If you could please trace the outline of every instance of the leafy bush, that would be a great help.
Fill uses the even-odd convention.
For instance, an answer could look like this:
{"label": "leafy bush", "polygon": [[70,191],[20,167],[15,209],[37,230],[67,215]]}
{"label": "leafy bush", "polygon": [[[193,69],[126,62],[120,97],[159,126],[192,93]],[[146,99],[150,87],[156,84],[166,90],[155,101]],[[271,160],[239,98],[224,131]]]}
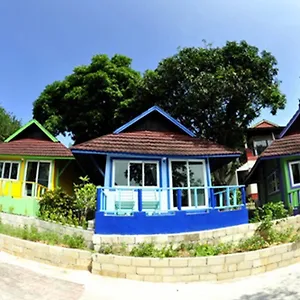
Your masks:
{"label": "leafy bush", "polygon": [[256,208],[254,212],[254,216],[251,220],[251,222],[260,222],[266,219],[274,220],[281,219],[285,218],[289,216],[289,212],[284,206],[282,202],[279,202],[275,203],[271,202],[266,204],[265,204],[261,207]]}
{"label": "leafy bush", "polygon": [[188,257],[213,256],[223,254],[227,254],[259,250],[274,245],[291,242],[299,241],[299,233],[292,228],[280,231],[274,228],[273,222],[268,219],[265,219],[258,228],[252,237],[243,239],[236,243],[226,243],[210,244],[208,243],[204,244],[196,242],[181,243],[178,247],[171,244],[159,247],[152,243],[142,243],[137,245],[130,250],[125,246],[120,247],[119,245],[102,245],[99,251],[100,253],[107,254],[128,255],[136,257],[156,257],[160,258],[171,257]]}
{"label": "leafy bush", "polygon": [[87,177],[80,177],[81,183],[79,184],[74,184],[74,188],[76,204],[79,212],[79,218],[81,219],[88,220],[88,213],[92,211],[93,212],[95,211],[96,207],[96,197],[97,189],[95,185],[89,182],[89,178]]}
{"label": "leafy bush", "polygon": [[32,226],[16,227],[6,224],[1,223],[0,219],[0,233],[3,234],[35,242],[40,242],[51,245],[57,245],[69,248],[80,249],[86,249],[84,238],[80,235],[75,235],[71,236],[67,235],[63,236],[53,232],[39,232],[35,226]]}
{"label": "leafy bush", "polygon": [[74,197],[70,196],[66,193],[60,188],[56,188],[58,189],[44,193],[39,203],[40,208],[39,209],[39,216],[41,219],[60,222],[64,224],[71,224],[78,225],[78,219],[76,215],[77,210],[77,206]]}
{"label": "leafy bush", "polygon": [[79,225],[87,229],[88,214],[95,211],[96,203],[96,186],[90,183],[88,177],[80,177],[81,183],[77,185],[75,183],[74,188],[75,196],[71,196],[64,192],[61,188],[57,188],[52,191],[47,191],[42,197],[40,201],[39,217],[44,220],[56,221],[64,224],[68,224],[77,226]]}

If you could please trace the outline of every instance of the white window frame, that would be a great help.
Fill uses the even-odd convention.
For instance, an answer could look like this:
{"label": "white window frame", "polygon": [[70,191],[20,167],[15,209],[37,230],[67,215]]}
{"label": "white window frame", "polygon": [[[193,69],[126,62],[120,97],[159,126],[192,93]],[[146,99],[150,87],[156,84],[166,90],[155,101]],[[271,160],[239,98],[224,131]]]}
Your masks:
{"label": "white window frame", "polygon": [[297,187],[299,187],[300,185],[300,183],[294,183],[293,173],[292,170],[292,165],[297,164],[299,164],[300,166],[300,162],[299,160],[297,161],[293,161],[289,162],[289,174],[291,182],[291,186],[292,188]]}
{"label": "white window frame", "polygon": [[[3,163],[3,167],[2,171],[0,175],[0,180],[13,181],[17,181],[19,180],[20,172],[20,161],[13,161],[1,160],[0,163]],[[17,178],[16,179],[12,179],[10,178],[11,176],[12,166],[13,162],[14,164],[18,164],[17,174]],[[6,162],[7,163],[11,164],[10,165],[9,178],[3,178],[3,176]]]}
{"label": "white window frame", "polygon": [[[159,165],[159,161],[151,160],[135,160],[123,159],[125,160],[119,159],[113,159],[112,179],[112,187],[127,187],[138,188],[140,187],[138,186],[131,186],[130,183],[130,166],[131,162],[132,164],[136,163],[138,164],[142,164],[142,183],[143,185],[139,188],[156,188],[160,186],[160,182]],[[127,166],[128,176],[127,181],[127,185],[115,185],[115,170],[116,166],[115,165],[116,161],[124,161],[124,160],[128,162]],[[145,177],[144,170],[144,164],[148,164],[147,163],[156,165],[157,181],[157,185],[155,186],[144,186],[144,175]]]}
{"label": "white window frame", "polygon": [[[205,193],[205,205],[203,206],[199,206],[196,208],[207,208],[209,207],[208,198],[208,191],[207,186],[208,188],[207,182],[206,165],[206,161],[203,159],[170,159],[168,169],[169,167],[169,183],[171,188],[173,188],[172,171],[172,162],[186,162],[187,165],[190,162],[200,162],[203,164],[204,186],[203,186]],[[190,187],[190,175],[188,171],[187,174],[187,182],[188,186],[185,186],[191,188],[190,190],[189,188],[189,194],[188,198],[189,206],[183,207],[182,205],[182,210],[188,210],[192,208],[194,209],[196,207],[191,205],[191,194],[190,192],[193,187]],[[175,209],[174,205],[173,196],[173,190],[171,190],[170,195],[170,204],[171,209]]]}
{"label": "white window frame", "polygon": [[52,180],[53,165],[53,161],[45,160],[27,160],[25,166],[24,176],[23,185],[23,193],[22,193],[24,197],[30,197],[32,196],[27,196],[25,193],[26,182],[30,182],[26,180],[27,171],[28,167],[28,163],[30,162],[34,162],[38,163],[35,180],[35,183],[39,183],[37,182],[39,171],[40,163],[48,163],[50,164],[49,173],[49,179],[47,188],[49,189],[51,188]]}
{"label": "white window frame", "polygon": [[[268,195],[272,195],[279,192],[280,190],[280,179],[278,175],[278,170],[276,170],[272,172],[267,176],[267,189]],[[274,181],[275,184],[274,185],[276,190],[270,192],[269,189],[270,180],[273,175],[274,175],[275,180]],[[278,182],[279,179],[279,184]]]}

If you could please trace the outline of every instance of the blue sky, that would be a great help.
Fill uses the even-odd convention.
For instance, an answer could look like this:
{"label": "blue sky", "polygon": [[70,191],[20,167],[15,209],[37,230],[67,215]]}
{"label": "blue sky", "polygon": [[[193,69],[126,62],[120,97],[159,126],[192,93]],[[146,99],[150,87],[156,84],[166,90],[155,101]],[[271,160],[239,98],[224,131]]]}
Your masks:
{"label": "blue sky", "polygon": [[160,60],[175,53],[178,46],[200,46],[203,39],[221,46],[228,40],[244,40],[258,47],[272,52],[279,64],[279,79],[283,81],[281,89],[287,96],[287,107],[276,116],[272,116],[266,110],[261,117],[285,125],[298,107],[298,98],[300,98],[300,41],[299,37],[300,27],[300,0],[294,0],[158,0],[42,0],[1,0],[0,5],[0,52],[0,104],[13,113],[25,123],[32,118],[32,103],[39,95],[46,85],[64,78],[77,65],[88,64],[92,56],[99,53],[111,55],[118,53],[127,55],[133,59],[133,67],[142,72],[147,69],[154,69]]}

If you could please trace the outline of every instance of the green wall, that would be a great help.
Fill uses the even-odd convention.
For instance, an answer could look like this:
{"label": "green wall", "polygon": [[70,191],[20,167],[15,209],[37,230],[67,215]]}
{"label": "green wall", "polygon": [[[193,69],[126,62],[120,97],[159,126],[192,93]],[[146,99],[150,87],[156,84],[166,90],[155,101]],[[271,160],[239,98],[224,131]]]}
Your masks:
{"label": "green wall", "polygon": [[299,188],[291,188],[291,185],[289,171],[289,162],[300,160],[300,156],[290,156],[286,158],[281,158],[281,165],[283,172],[284,183],[285,183],[284,189],[283,193],[287,203],[289,202],[289,194],[292,193],[292,200],[293,206],[298,206],[298,198],[297,191],[299,191],[300,190],[300,186]]}
{"label": "green wall", "polygon": [[1,196],[0,199],[0,211],[10,213],[28,216],[37,216],[38,210],[39,212],[39,207],[38,200],[29,197],[19,198],[18,199],[8,196]]}

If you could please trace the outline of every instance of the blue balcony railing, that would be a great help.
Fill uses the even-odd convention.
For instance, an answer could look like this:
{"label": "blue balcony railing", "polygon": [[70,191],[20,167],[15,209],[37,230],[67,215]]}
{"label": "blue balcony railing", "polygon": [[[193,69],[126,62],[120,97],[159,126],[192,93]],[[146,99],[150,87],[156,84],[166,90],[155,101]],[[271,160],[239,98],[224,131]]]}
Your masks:
{"label": "blue balcony railing", "polygon": [[173,211],[206,211],[211,210],[228,211],[246,208],[245,186],[213,186],[211,187],[186,187],[166,188],[154,187],[156,188],[122,187],[113,187],[111,188],[99,187],[97,195],[97,211],[103,212],[108,214],[127,215],[131,215],[136,212],[144,212],[147,214],[160,214],[169,213]]}

